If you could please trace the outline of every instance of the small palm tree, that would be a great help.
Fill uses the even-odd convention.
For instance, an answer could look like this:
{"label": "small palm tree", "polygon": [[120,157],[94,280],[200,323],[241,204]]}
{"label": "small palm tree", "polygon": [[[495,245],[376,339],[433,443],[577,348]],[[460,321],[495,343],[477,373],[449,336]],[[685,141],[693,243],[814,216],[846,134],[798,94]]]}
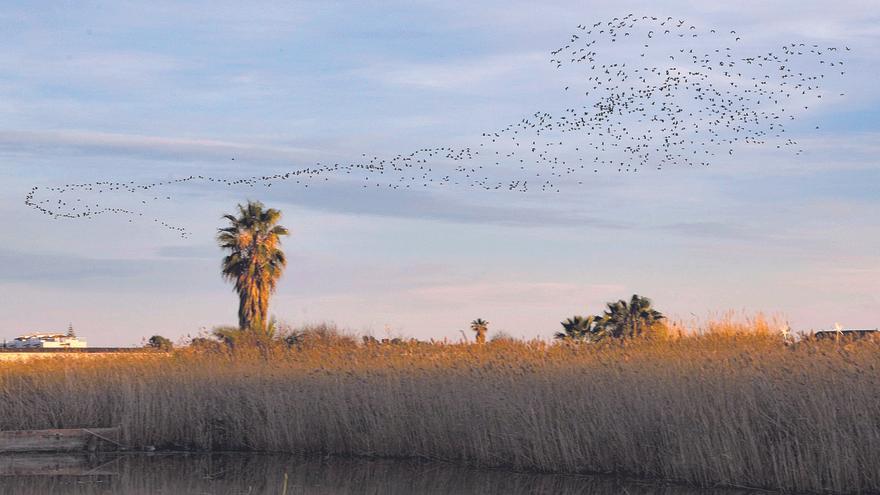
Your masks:
{"label": "small palm tree", "polygon": [[601,336],[602,327],[601,324],[602,316],[575,316],[562,322],[563,331],[555,333],[554,337],[559,340],[582,341],[598,340]]}
{"label": "small palm tree", "polygon": [[634,294],[629,301],[621,300],[608,304],[601,323],[603,332],[615,338],[640,336],[647,332],[656,324],[666,318],[663,314],[653,308],[651,300]]}
{"label": "small palm tree", "polygon": [[479,318],[472,321],[470,325],[472,330],[474,331],[476,335],[475,339],[478,344],[484,344],[486,341],[486,336],[488,329],[489,322]]}
{"label": "small palm tree", "polygon": [[221,248],[228,251],[222,262],[222,272],[225,279],[234,283],[234,290],[238,293],[240,301],[238,314],[240,330],[249,330],[261,335],[268,333],[267,321],[269,298],[274,291],[286,265],[286,257],[280,248],[281,236],[290,235],[286,228],[278,224],[282,214],[279,210],[264,207],[261,202],[248,201],[246,205],[238,204],[238,216],[227,214],[222,217],[230,222],[230,226],[218,229],[217,239]]}

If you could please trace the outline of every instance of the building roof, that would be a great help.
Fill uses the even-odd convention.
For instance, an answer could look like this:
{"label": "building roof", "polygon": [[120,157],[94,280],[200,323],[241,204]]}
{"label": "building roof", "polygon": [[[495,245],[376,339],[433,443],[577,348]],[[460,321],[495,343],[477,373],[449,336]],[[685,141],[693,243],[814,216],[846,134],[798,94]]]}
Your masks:
{"label": "building roof", "polygon": [[74,336],[70,337],[65,333],[31,333],[33,334],[28,334],[17,337],[15,340],[27,340],[37,338],[35,339],[50,338],[77,338]]}
{"label": "building roof", "polygon": [[856,332],[863,333],[867,333],[876,332],[880,331],[876,328],[872,329],[841,329],[823,330],[815,332],[817,333],[848,333],[846,332],[852,333]]}

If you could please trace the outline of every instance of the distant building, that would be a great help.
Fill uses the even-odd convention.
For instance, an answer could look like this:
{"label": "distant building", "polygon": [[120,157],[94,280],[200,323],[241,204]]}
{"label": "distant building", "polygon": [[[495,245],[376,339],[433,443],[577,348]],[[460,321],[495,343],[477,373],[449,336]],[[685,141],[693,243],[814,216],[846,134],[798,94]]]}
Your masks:
{"label": "distant building", "polygon": [[18,337],[11,341],[6,343],[6,347],[15,349],[30,348],[83,348],[87,347],[87,342],[79,339],[74,335],[59,333],[34,333]]}
{"label": "distant building", "polygon": [[876,336],[880,336],[880,330],[876,329],[845,329],[842,328],[834,330],[820,331],[814,333],[814,337],[818,339],[837,339],[841,338],[850,339],[856,339]]}

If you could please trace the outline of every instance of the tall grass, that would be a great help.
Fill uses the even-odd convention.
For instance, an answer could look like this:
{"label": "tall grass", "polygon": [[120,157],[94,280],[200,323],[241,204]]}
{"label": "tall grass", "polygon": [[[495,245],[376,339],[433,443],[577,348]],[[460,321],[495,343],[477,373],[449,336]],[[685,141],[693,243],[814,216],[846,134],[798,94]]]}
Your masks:
{"label": "tall grass", "polygon": [[676,480],[702,486],[727,485],[769,488],[792,492],[877,493],[880,486],[880,343],[804,342],[789,346],[757,324],[747,328],[715,323],[705,334],[673,338],[583,345],[501,340],[484,345],[403,343],[398,345],[359,345],[350,339],[306,339],[293,348],[241,348],[234,352],[184,349],[164,358],[122,356],[75,362],[59,359],[0,365],[0,429],[28,429],[122,424],[130,445],[195,450],[236,450],[422,458],[457,462],[474,466],[557,473],[614,473],[644,478]]}

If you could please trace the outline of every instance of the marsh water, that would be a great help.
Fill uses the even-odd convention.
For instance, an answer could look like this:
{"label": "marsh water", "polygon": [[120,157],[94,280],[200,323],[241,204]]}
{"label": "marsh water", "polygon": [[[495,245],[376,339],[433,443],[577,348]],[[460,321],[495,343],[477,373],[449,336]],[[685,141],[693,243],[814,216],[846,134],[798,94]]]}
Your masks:
{"label": "marsh water", "polygon": [[126,454],[110,456],[57,455],[53,456],[0,456],[0,494],[63,495],[119,494],[123,495],[160,494],[309,494],[332,495],[355,494],[472,494],[687,495],[744,495],[752,492],[740,490],[710,490],[664,484],[639,483],[604,477],[572,476],[515,473],[509,471],[471,469],[443,464],[393,460],[329,459],[310,459],[281,455],[239,454]]}

